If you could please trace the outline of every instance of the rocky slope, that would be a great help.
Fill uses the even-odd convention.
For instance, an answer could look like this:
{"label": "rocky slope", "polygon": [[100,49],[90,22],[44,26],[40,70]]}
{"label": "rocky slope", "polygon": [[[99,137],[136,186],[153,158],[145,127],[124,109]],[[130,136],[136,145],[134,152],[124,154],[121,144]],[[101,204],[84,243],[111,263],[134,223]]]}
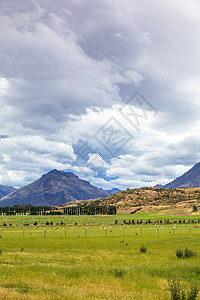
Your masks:
{"label": "rocky slope", "polygon": [[170,188],[187,187],[200,187],[200,163],[197,163],[188,171],[181,176],[177,178],[171,182],[165,185],[164,187],[166,188]]}
{"label": "rocky slope", "polygon": [[8,186],[0,185],[0,199],[16,190],[16,189],[10,186]]}
{"label": "rocky slope", "polygon": [[17,190],[11,194],[4,197],[0,200],[0,206],[13,206],[19,204],[31,204],[35,206],[49,206],[60,205],[70,201],[80,200],[91,199],[102,197],[109,195],[109,193],[101,190],[96,187],[92,185],[88,182],[80,179],[72,173],[55,170],[53,170],[48,173],[44,175],[39,179],[32,183],[21,188]]}

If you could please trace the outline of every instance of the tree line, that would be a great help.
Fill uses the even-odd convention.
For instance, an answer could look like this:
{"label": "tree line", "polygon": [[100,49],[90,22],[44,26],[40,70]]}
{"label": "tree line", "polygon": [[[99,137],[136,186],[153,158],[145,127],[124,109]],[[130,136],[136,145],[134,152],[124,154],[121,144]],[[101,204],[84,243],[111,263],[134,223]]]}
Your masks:
{"label": "tree line", "polygon": [[17,205],[10,207],[11,206],[0,207],[0,215],[28,215],[26,214],[33,215],[113,215],[117,213],[117,210],[115,206],[97,206],[92,204],[92,205],[70,206],[62,208],[57,208],[49,206],[35,206],[27,204],[28,205]]}

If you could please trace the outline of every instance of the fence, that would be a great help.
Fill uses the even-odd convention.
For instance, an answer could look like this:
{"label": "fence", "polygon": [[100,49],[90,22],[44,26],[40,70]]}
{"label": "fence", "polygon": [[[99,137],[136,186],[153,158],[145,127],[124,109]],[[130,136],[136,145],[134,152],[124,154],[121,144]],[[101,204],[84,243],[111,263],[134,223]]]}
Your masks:
{"label": "fence", "polygon": [[52,227],[54,226],[46,228],[42,227],[34,228],[4,228],[0,229],[0,238],[4,239],[5,238],[45,238],[78,237],[99,237],[130,236],[153,235],[151,236],[166,235],[188,235],[192,234],[195,235],[200,234],[200,227],[181,227],[177,228],[173,227],[159,227],[137,226],[110,226],[106,227],[102,226],[96,226],[86,227],[82,226],[58,227]]}

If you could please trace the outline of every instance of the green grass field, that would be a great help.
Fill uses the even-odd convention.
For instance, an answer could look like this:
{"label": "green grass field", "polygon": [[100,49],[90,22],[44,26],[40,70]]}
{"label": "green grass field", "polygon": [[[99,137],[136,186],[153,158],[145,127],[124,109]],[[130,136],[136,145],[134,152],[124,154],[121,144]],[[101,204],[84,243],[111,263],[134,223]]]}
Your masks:
{"label": "green grass field", "polygon": [[[189,284],[194,280],[199,281],[200,277],[200,229],[198,223],[174,224],[138,224],[134,225],[124,224],[124,220],[128,221],[133,219],[150,218],[154,220],[156,216],[144,215],[136,216],[124,216],[0,216],[0,229],[2,233],[0,240],[0,248],[2,252],[0,256],[0,299],[157,299],[171,299],[167,279],[174,277],[180,278],[184,283]],[[198,257],[183,259],[177,258],[175,253],[177,249],[187,247],[198,252]],[[140,253],[140,245],[144,245],[148,248],[146,253]],[[53,226],[45,226],[47,221],[53,221]],[[180,216],[176,218],[167,216],[171,220],[179,220]],[[61,226],[60,221],[66,224]],[[37,221],[37,226],[32,225]],[[4,221],[8,226],[3,226]],[[114,224],[117,218],[118,223]]]}

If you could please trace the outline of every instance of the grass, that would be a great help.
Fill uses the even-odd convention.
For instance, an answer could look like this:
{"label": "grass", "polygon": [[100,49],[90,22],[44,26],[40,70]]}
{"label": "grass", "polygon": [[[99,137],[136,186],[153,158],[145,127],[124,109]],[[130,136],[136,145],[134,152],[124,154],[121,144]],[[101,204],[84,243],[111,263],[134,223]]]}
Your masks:
{"label": "grass", "polygon": [[[2,237],[0,241],[0,248],[2,252],[0,256],[0,299],[170,299],[170,293],[168,285],[168,278],[180,278],[185,283],[189,284],[194,280],[200,280],[200,229],[192,227],[193,233],[189,234],[188,229],[190,225],[177,225],[181,230],[173,235],[173,226],[166,225],[161,228],[158,235],[156,225],[146,225],[140,226],[134,225],[126,226],[124,235],[122,223],[124,216],[119,218],[121,225],[109,225],[114,223],[116,216],[96,218],[93,216],[63,217],[68,226],[65,237],[65,226],[45,226],[46,221],[60,220],[60,217],[40,217],[20,216],[8,217],[1,216],[0,223],[7,222],[7,217],[13,225],[12,227],[2,227]],[[176,257],[176,249],[186,247],[198,252],[198,256],[183,260]],[[140,252],[140,245],[144,245],[149,250],[144,254]],[[25,221],[33,226],[20,227]],[[38,227],[33,225],[36,220],[42,224]],[[75,220],[79,225],[73,225]],[[46,237],[43,236],[46,227]],[[133,217],[128,215],[127,219]]]}

